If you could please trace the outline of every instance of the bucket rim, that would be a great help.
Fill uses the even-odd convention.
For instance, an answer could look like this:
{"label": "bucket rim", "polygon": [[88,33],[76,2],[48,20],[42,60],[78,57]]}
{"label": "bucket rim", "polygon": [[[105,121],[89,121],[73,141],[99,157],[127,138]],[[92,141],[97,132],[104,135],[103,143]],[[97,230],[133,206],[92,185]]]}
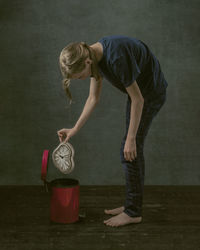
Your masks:
{"label": "bucket rim", "polygon": [[54,179],[49,182],[50,186],[53,187],[59,187],[63,188],[79,186],[79,181],[77,179],[71,178],[56,178],[58,179]]}

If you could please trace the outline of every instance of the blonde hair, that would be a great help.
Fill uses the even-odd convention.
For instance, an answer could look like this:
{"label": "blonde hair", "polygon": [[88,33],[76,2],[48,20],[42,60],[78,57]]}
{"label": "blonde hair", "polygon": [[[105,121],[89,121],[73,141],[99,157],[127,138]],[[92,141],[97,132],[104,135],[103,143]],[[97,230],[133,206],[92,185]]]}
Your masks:
{"label": "blonde hair", "polygon": [[98,68],[98,64],[96,56],[93,50],[84,42],[75,42],[69,44],[65,47],[62,50],[60,54],[59,61],[60,69],[63,76],[62,85],[66,95],[70,100],[70,105],[72,102],[72,97],[71,93],[69,89],[70,83],[70,78],[71,78],[73,74],[80,73],[85,67],[85,61],[88,57],[92,60],[91,69],[91,75],[98,81],[101,77]]}

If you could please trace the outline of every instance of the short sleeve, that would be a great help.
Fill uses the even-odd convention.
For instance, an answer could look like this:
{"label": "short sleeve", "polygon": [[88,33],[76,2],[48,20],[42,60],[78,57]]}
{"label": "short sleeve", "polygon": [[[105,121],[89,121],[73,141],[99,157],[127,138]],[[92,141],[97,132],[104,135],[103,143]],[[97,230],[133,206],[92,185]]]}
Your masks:
{"label": "short sleeve", "polygon": [[113,67],[114,73],[117,78],[121,84],[122,84],[126,87],[130,86],[136,79],[141,72],[135,59],[135,58],[128,58],[124,56],[120,56],[118,59],[117,58],[113,64]]}

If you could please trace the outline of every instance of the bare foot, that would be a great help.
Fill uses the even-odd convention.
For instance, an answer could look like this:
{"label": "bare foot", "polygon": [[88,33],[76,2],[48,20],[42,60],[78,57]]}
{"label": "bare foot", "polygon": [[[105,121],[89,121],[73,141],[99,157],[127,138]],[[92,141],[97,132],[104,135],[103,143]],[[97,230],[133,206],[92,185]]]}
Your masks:
{"label": "bare foot", "polygon": [[124,210],[124,206],[121,207],[113,209],[110,210],[106,209],[103,211],[107,214],[116,215],[122,213]]}
{"label": "bare foot", "polygon": [[114,216],[107,220],[104,220],[104,223],[109,226],[116,227],[121,226],[132,223],[140,223],[142,221],[142,217],[131,217],[126,214],[126,213],[123,212],[119,214],[115,216]]}

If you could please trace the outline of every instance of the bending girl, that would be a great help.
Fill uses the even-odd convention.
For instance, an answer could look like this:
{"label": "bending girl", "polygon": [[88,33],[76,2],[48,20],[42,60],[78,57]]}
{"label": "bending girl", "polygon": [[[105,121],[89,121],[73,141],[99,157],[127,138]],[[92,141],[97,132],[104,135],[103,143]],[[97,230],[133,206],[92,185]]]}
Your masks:
{"label": "bending girl", "polygon": [[145,170],[145,162],[143,152],[144,142],[152,120],[166,101],[166,89],[168,84],[164,77],[159,61],[144,42],[135,38],[119,35],[114,35],[102,38],[90,46],[84,42],[79,42],[71,43],[62,50],[60,56],[60,67],[63,77],[63,87],[71,102],[72,96],[69,90],[70,80],[75,79],[79,79],[83,80],[90,77],[90,91],[81,115],[74,127],[69,129],[65,128],[57,131],[60,142],[67,141],[76,134],[88,119],[100,99],[103,78],[107,79],[113,86],[118,88],[122,93],[127,95],[126,116],[126,131],[121,144],[120,153],[121,162],[125,173],[126,185],[126,196],[125,203],[121,207],[109,210],[105,209],[104,213],[114,215],[109,219],[103,222],[109,226],[122,226],[131,223],[140,223],[142,220],[142,211],[143,193]]}

